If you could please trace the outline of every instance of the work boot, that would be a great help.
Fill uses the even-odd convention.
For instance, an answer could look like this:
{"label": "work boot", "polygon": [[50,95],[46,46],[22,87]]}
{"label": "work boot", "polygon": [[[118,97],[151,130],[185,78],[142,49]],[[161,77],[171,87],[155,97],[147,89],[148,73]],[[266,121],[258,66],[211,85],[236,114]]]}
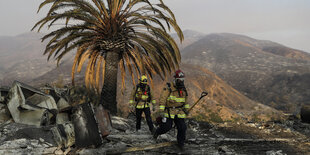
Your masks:
{"label": "work boot", "polygon": [[150,129],[151,134],[154,135],[156,131],[156,129],[154,127],[151,131]]}
{"label": "work boot", "polygon": [[154,129],[153,138],[156,140],[158,136],[159,136],[155,130]]}
{"label": "work boot", "polygon": [[177,145],[178,149],[182,152],[184,152],[184,145],[178,144]]}

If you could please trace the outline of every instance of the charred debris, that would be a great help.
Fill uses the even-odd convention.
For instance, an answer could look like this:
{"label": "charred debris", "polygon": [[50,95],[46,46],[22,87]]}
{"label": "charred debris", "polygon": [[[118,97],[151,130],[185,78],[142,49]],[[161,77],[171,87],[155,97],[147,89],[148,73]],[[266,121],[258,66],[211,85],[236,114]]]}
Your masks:
{"label": "charred debris", "polygon": [[174,147],[176,130],[172,130],[166,134],[161,135],[156,141],[152,139],[152,136],[147,129],[147,125],[142,120],[142,130],[137,133],[134,129],[134,118],[127,119],[115,116],[111,116],[102,106],[94,105],[91,99],[88,99],[80,88],[56,88],[48,85],[39,89],[32,87],[20,82],[16,81],[9,87],[0,87],[0,154],[133,154],[234,154],[306,154],[310,152],[310,125],[306,123],[309,118],[306,105],[301,110],[303,121],[292,115],[282,122],[229,122],[218,124],[211,124],[207,122],[198,122],[191,119],[187,119],[188,132],[185,147],[187,148],[185,152],[180,152]]}
{"label": "charred debris", "polygon": [[41,139],[58,148],[68,148],[73,146],[79,148],[94,146],[95,147],[102,145],[104,139],[111,131],[112,125],[109,113],[100,105],[95,108],[92,103],[88,102],[82,94],[78,94],[81,96],[74,96],[79,89],[71,88],[58,88],[47,86],[37,89],[21,82],[15,81],[10,88],[0,88],[0,123],[1,127],[14,124],[16,129],[21,128],[13,135],[7,136],[6,139],[19,138],[24,138]]}

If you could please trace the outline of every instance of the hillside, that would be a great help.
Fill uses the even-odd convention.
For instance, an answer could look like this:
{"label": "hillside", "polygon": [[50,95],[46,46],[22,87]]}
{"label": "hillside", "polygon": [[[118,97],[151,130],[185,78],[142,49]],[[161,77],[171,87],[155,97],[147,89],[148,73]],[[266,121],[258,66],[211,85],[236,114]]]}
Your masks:
{"label": "hillside", "polygon": [[265,40],[259,40],[255,39],[242,35],[227,33],[223,33],[221,34],[215,34],[227,39],[234,40],[236,43],[241,44],[245,46],[252,47],[263,51],[269,53],[276,55],[282,56],[288,58],[298,59],[305,60],[310,60],[310,53],[288,47],[285,46],[271,41]]}
{"label": "hillside", "polygon": [[[181,67],[186,74],[186,83],[189,93],[189,102],[191,106],[199,98],[202,91],[206,91],[210,94],[199,103],[190,116],[200,120],[215,122],[231,121],[254,120],[262,120],[279,119],[283,116],[281,113],[274,109],[251,100],[234,89],[213,73],[201,67],[188,64],[183,64]],[[70,84],[71,77],[70,79],[71,68],[69,64],[65,63],[64,65],[60,65],[59,68],[55,69],[36,79],[29,83],[34,85],[41,86],[47,83],[55,83]],[[131,93],[133,86],[129,74],[126,83],[126,87],[123,91],[122,95],[120,75],[119,78],[117,100],[120,111],[119,115],[128,116],[128,108],[129,96]],[[167,83],[157,78],[154,81],[154,90],[155,98],[158,99],[161,91],[165,85]],[[79,86],[84,84],[83,78],[84,73],[77,74],[76,82]],[[63,79],[59,81],[59,76]]]}
{"label": "hillside", "polygon": [[[43,35],[43,34],[31,32],[11,37],[5,36],[0,37],[0,85],[9,85],[15,80],[23,81],[24,82],[28,82],[33,79],[43,75],[48,72],[52,70],[56,67],[56,63],[51,57],[51,61],[47,61],[47,57],[43,55],[44,50],[45,48],[46,42],[42,43],[40,39]],[[65,62],[68,57],[64,59]]]}
{"label": "hillside", "polygon": [[190,103],[194,103],[199,97],[201,92],[204,91],[210,92],[209,93],[206,99],[199,103],[193,111],[192,116],[196,118],[213,122],[221,122],[221,120],[226,120],[237,121],[241,118],[247,120],[257,121],[261,119],[263,120],[274,119],[279,119],[280,113],[274,109],[249,99],[233,88],[225,82],[215,74],[211,72],[207,69],[201,67],[188,64],[183,64],[181,67],[186,74],[186,84],[187,84],[190,96],[189,99]]}
{"label": "hillside", "polygon": [[[42,55],[44,48],[44,43],[42,44],[39,39],[43,35],[36,33],[30,33],[12,37],[3,39],[1,44],[6,44],[6,40],[10,40],[8,42],[16,44],[14,50],[11,45],[7,47],[3,46],[1,53],[5,53],[8,54],[6,61],[13,64],[9,65],[0,60],[0,63],[6,64],[1,66],[5,67],[0,72],[2,77],[1,82],[5,85],[10,85],[10,81],[19,80],[34,86],[41,86],[47,83],[57,83],[63,85],[71,82],[71,67],[73,59],[71,55],[59,64],[57,68],[55,62],[51,61],[47,63],[46,56]],[[232,88],[213,73],[200,67],[189,65],[194,63],[189,63],[184,63],[182,69],[184,69],[187,75],[187,83],[192,95],[190,100],[192,104],[199,96],[202,90],[206,90],[210,93],[204,104],[199,104],[198,109],[201,111],[195,111],[193,117],[196,117],[200,119],[212,119],[217,121],[230,120],[237,120],[242,118],[251,120],[250,115],[265,110],[257,110],[260,109],[269,109],[267,113],[273,113],[273,110],[263,106],[256,102],[250,100]],[[126,114],[127,106],[122,105],[127,103],[132,86],[128,83],[124,93],[126,96],[122,96],[120,90],[118,93],[118,101],[121,109],[125,107],[123,110]],[[184,32],[185,38],[185,42],[192,43],[204,36],[204,35],[198,32],[188,30]],[[158,99],[159,93],[165,83],[165,82],[157,80],[155,85],[157,86],[155,91]],[[81,84],[83,84],[83,73],[76,75],[77,81]],[[220,116],[216,116],[218,111],[221,111]],[[200,60],[204,62],[206,60]]]}
{"label": "hillside", "polygon": [[[310,55],[310,54],[300,51],[291,49],[274,42],[257,40],[245,36],[223,33],[225,34],[213,34],[207,35],[203,38],[185,48],[182,52],[182,61],[186,63],[198,65],[211,70],[224,80],[250,98],[262,103],[269,105],[288,112],[294,112],[299,104],[310,104],[310,77],[310,61],[307,61]],[[294,52],[295,54],[294,58],[290,57]],[[301,53],[300,55],[296,56],[297,53]],[[286,49],[280,51],[277,49]]]}

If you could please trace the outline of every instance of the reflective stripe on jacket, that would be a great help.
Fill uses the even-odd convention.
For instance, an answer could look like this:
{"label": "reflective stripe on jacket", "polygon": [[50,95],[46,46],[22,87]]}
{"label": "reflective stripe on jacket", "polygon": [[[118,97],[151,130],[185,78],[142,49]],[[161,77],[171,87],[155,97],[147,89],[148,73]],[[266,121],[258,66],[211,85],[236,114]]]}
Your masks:
{"label": "reflective stripe on jacket", "polygon": [[[171,84],[170,90],[171,88],[171,92],[168,87],[164,88],[160,96],[159,102],[160,106],[159,108],[164,111],[165,118],[166,117],[174,119],[177,114],[178,118],[186,118],[186,113],[185,115],[184,109],[187,110],[189,109],[189,104],[186,103],[187,99],[187,95],[185,91],[181,91],[179,95],[179,93],[177,89],[172,85]],[[170,117],[169,115],[170,113]]]}
{"label": "reflective stripe on jacket", "polygon": [[[144,91],[146,90],[141,90],[141,88],[137,85],[133,88],[130,98],[129,103],[139,109],[141,109],[149,107],[149,102],[147,101],[149,97],[148,93],[146,92]],[[156,104],[156,100],[154,99],[152,91],[150,89],[150,96],[152,104]]]}

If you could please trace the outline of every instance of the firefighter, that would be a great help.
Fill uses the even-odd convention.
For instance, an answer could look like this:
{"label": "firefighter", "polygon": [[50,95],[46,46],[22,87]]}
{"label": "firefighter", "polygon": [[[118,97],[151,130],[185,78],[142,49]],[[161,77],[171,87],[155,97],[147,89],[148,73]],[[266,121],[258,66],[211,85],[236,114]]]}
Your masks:
{"label": "firefighter", "polygon": [[154,133],[154,128],[153,123],[151,117],[150,104],[149,106],[150,101],[152,104],[153,112],[155,107],[156,101],[153,96],[153,94],[150,89],[150,87],[147,83],[147,77],[144,75],[142,75],[139,80],[139,84],[136,85],[133,89],[129,103],[131,107],[131,109],[135,109],[136,111],[136,131],[140,130],[141,129],[141,125],[142,113],[144,112],[149,129],[152,134]]}
{"label": "firefighter", "polygon": [[167,132],[172,128],[174,122],[176,126],[178,131],[177,133],[177,137],[178,147],[183,151],[185,138],[187,128],[184,120],[187,114],[188,114],[189,104],[187,104],[187,98],[188,94],[185,86],[184,83],[185,74],[180,70],[177,70],[175,73],[173,83],[167,83],[167,87],[164,88],[160,96],[159,102],[160,108],[161,112],[162,110],[161,116],[163,117],[162,122],[159,127],[155,132],[153,136],[156,140],[158,136]]}

